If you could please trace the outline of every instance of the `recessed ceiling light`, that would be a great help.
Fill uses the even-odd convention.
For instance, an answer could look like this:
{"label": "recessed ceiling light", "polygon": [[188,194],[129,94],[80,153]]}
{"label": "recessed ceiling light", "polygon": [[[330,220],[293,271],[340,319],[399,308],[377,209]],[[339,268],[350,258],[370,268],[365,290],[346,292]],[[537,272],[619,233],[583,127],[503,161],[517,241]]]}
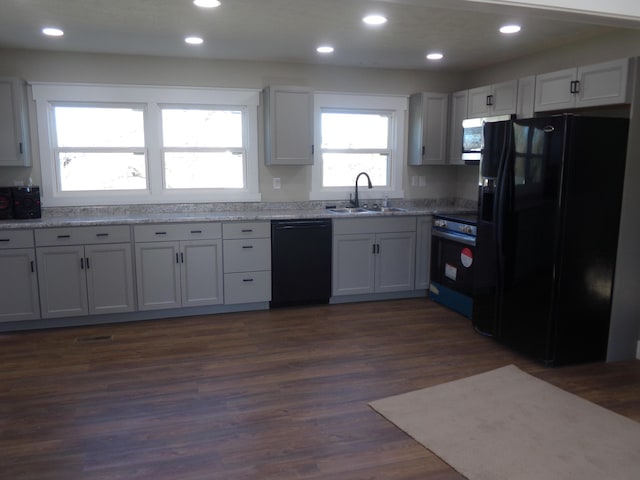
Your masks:
{"label": "recessed ceiling light", "polygon": [[318,53],[326,54],[335,52],[334,51],[334,49],[332,46],[326,45],[322,45],[324,46],[320,46],[316,49]]}
{"label": "recessed ceiling light", "polygon": [[366,16],[361,20],[365,23],[369,25],[381,25],[386,23],[387,22],[387,18],[381,15],[377,14],[373,14],[371,15]]}
{"label": "recessed ceiling light", "polygon": [[185,42],[192,45],[199,45],[203,43],[203,39],[199,37],[194,36],[190,36],[185,38]]}
{"label": "recessed ceiling light", "polygon": [[47,27],[42,29],[42,33],[45,35],[50,36],[60,36],[64,35],[64,33],[62,29],[51,27]]}
{"label": "recessed ceiling light", "polygon": [[518,25],[505,25],[501,27],[500,27],[499,31],[504,34],[511,34],[518,33],[521,29],[522,28]]}
{"label": "recessed ceiling light", "polygon": [[430,60],[440,60],[445,56],[441,53],[437,52],[433,52],[426,55],[426,58]]}
{"label": "recessed ceiling light", "polygon": [[199,7],[206,8],[213,8],[217,7],[221,5],[221,2],[217,0],[193,0],[193,4]]}

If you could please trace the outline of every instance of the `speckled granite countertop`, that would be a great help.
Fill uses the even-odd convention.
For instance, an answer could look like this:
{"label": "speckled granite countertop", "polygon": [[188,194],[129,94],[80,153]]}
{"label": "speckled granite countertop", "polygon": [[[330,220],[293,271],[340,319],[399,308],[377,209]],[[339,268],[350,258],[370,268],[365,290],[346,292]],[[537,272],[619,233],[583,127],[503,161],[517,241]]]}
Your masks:
{"label": "speckled granite countertop", "polygon": [[42,219],[13,220],[0,220],[0,230],[109,225],[127,225],[162,223],[212,222],[233,221],[262,221],[319,218],[329,218],[333,219],[353,218],[430,215],[439,212],[452,212],[473,211],[473,205],[457,205],[451,202],[434,202],[437,204],[395,203],[393,204],[406,210],[400,211],[349,213],[336,213],[329,210],[324,205],[308,202],[286,204],[261,204],[255,209],[256,204],[249,204],[238,207],[238,204],[228,204],[228,208],[216,203],[209,209],[204,205],[175,205],[170,207],[146,206],[111,207],[88,207],[43,209]]}

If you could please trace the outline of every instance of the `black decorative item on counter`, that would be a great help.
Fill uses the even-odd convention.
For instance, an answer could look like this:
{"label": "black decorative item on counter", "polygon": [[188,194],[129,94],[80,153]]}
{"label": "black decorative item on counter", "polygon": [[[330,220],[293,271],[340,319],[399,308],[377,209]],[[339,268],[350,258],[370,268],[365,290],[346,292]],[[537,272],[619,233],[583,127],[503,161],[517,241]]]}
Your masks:
{"label": "black decorative item on counter", "polygon": [[28,219],[41,218],[41,209],[40,190],[38,186],[18,186],[14,187],[0,187],[0,219]]}

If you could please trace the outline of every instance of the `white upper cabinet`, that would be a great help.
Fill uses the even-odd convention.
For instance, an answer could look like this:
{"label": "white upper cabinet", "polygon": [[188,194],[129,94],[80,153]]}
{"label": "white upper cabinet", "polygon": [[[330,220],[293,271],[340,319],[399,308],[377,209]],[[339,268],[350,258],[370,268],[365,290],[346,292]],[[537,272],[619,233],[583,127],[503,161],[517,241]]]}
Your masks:
{"label": "white upper cabinet", "polygon": [[265,165],[313,165],[313,92],[309,89],[298,87],[271,86],[264,89],[263,96],[265,140]]}
{"label": "white upper cabinet", "polygon": [[629,103],[629,66],[630,60],[626,58],[592,65],[566,69],[536,76],[535,99],[535,111],[569,110],[568,109],[620,104]]}
{"label": "white upper cabinet", "polygon": [[29,153],[28,127],[23,82],[14,78],[0,78],[0,166],[31,166],[31,161]]}
{"label": "white upper cabinet", "polygon": [[492,85],[470,89],[468,92],[468,109],[467,118],[480,118],[489,116],[510,115],[516,113],[518,84],[517,80],[513,80]]}
{"label": "white upper cabinet", "polygon": [[408,165],[441,165],[447,163],[447,142],[449,95],[441,93],[422,93],[411,94],[409,101],[409,136]]}
{"label": "white upper cabinet", "polygon": [[449,133],[449,139],[448,152],[449,164],[454,165],[463,165],[462,152],[462,139],[463,133],[462,122],[467,118],[468,98],[468,90],[455,92],[450,95]]}
{"label": "white upper cabinet", "polygon": [[532,118],[534,115],[535,87],[535,75],[525,77],[518,79],[518,88],[517,99],[516,114],[517,118]]}

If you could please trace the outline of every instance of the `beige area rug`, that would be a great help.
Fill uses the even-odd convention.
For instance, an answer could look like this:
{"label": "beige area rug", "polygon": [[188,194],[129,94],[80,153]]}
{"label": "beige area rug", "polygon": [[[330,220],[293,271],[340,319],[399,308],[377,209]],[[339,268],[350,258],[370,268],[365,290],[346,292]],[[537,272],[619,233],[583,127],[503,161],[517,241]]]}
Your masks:
{"label": "beige area rug", "polygon": [[640,423],[636,422],[567,392],[528,374],[512,365],[478,375],[420,390],[375,401],[370,406],[446,462],[469,480],[640,480]]}

